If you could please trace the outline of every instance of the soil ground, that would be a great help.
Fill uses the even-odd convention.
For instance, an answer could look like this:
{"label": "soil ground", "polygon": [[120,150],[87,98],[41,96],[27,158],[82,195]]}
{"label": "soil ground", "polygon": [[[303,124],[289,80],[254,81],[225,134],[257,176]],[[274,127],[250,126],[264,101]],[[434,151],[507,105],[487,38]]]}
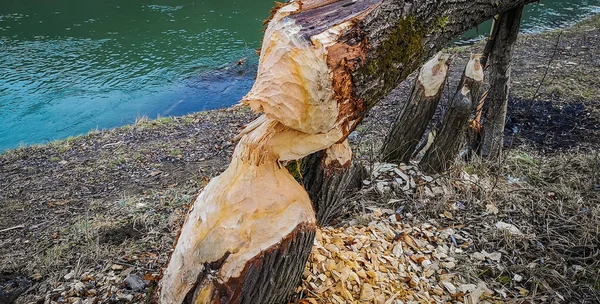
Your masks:
{"label": "soil ground", "polygon": [[[90,274],[103,272],[107,280],[114,283],[109,300],[115,302],[143,302],[151,287],[136,293],[122,279],[135,273],[151,283],[166,261],[188,206],[209,179],[219,174],[228,164],[236,133],[256,116],[245,107],[227,109],[153,120],[141,119],[134,125],[40,145],[20,148],[0,154],[0,303],[15,303],[69,301],[64,295],[66,283],[76,275],[83,282],[91,282]],[[466,261],[458,268],[464,277],[483,280],[491,287],[510,290],[507,300],[522,302],[600,302],[600,210],[600,17],[596,17],[567,30],[521,36],[513,63],[513,84],[506,131],[508,155],[498,167],[475,163],[459,169],[495,182],[493,186],[478,192],[466,192],[458,196],[439,199],[427,206],[417,197],[405,197],[387,208],[403,208],[415,216],[411,221],[424,221],[435,218],[459,201],[463,207],[451,209],[453,216],[442,221],[444,225],[462,228],[470,236],[466,251],[501,250],[506,258],[500,262],[474,265]],[[412,82],[409,78],[375,108],[351,137],[358,158],[368,163],[375,162],[378,149],[402,102],[408,99]],[[469,53],[481,51],[482,44],[448,50],[457,55],[446,97],[454,87]],[[514,223],[529,237],[523,239],[511,239],[490,230],[498,219]],[[490,201],[500,209],[495,215],[480,216]],[[364,202],[379,206],[390,197],[371,197]],[[349,211],[349,218],[360,217],[361,208]],[[80,298],[93,298],[89,285]],[[526,278],[524,283],[514,282],[514,273]],[[441,178],[456,178],[451,174]]]}

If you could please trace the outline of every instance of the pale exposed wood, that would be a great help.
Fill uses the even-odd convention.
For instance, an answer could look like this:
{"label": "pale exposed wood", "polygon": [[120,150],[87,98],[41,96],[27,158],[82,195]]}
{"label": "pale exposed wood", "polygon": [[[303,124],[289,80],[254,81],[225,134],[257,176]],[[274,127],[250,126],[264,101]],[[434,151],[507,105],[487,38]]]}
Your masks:
{"label": "pale exposed wood", "polygon": [[483,83],[483,68],[480,63],[480,55],[472,55],[465,69],[457,92],[451,101],[442,121],[442,127],[436,135],[432,145],[426,152],[423,158],[420,162],[420,166],[427,172],[439,173],[448,170],[458,155],[460,149],[463,144],[467,123],[474,110],[474,103],[478,100],[480,88]]}
{"label": "pale exposed wood", "polygon": [[250,105],[252,109],[258,112],[263,112],[271,119],[276,120],[286,126],[302,132],[312,134],[326,132],[334,128],[336,124],[337,113],[337,103],[333,96],[333,92],[326,60],[326,50],[324,46],[311,47],[310,43],[297,35],[301,26],[290,23],[281,22],[282,19],[298,9],[298,4],[291,4],[280,9],[271,22],[265,33],[256,81],[251,91],[243,98],[242,103]]}
{"label": "pale exposed wood", "polygon": [[450,59],[450,55],[440,53],[425,64],[420,70],[417,81],[419,85],[423,86],[423,93],[424,97],[433,97],[439,95],[447,78],[448,69],[451,62]]}
{"label": "pale exposed wood", "polygon": [[325,161],[324,165],[327,167],[347,167],[351,163],[352,159],[352,151],[350,147],[349,143],[346,139],[343,143],[339,144],[335,144],[330,147],[326,150],[325,157]]}
{"label": "pale exposed wood", "polygon": [[259,127],[243,136],[235,151],[231,164],[225,172],[210,182],[197,199],[189,213],[168,266],[161,281],[160,303],[182,303],[187,294],[200,283],[196,281],[204,269],[203,265],[224,259],[220,268],[214,279],[220,282],[226,282],[232,278],[239,277],[247,262],[268,248],[278,243],[302,224],[315,224],[315,219],[311,202],[306,192],[294,179],[285,168],[279,166],[273,154],[266,152],[264,144],[264,140],[277,130],[277,125],[268,120],[263,125],[273,126],[266,129]]}
{"label": "pale exposed wood", "polygon": [[413,87],[410,98],[404,105],[389,132],[382,147],[381,156],[385,162],[408,163],[434,114],[441,97],[445,82],[448,76],[450,61],[450,55],[440,53],[431,60],[426,63],[420,70]]}
{"label": "pale exposed wood", "polygon": [[[260,272],[253,278],[253,263],[261,264],[260,257],[267,251],[276,255],[284,252],[297,258],[277,267],[278,271],[287,272],[291,269],[301,269],[310,251],[311,238],[306,236],[314,235],[316,218],[308,194],[279,162],[299,159],[317,151],[325,149],[342,140],[344,133],[338,121],[339,113],[327,61],[327,46],[338,39],[332,35],[340,35],[344,30],[344,21],[336,29],[312,38],[310,42],[297,35],[299,28],[282,20],[300,7],[293,2],[277,11],[265,33],[256,83],[243,101],[254,109],[265,113],[243,130],[230,165],[221,175],[210,182],[197,199],[190,210],[160,284],[159,303],[215,303],[223,300],[246,303],[280,301],[294,289],[285,283],[282,291],[269,290],[269,296],[264,295],[271,284],[268,278],[272,274]],[[329,162],[338,161],[347,163],[351,156],[347,142],[331,149],[333,157]],[[257,295],[234,287],[254,285],[256,281],[265,283]],[[299,237],[308,241],[304,247],[296,245]],[[299,276],[290,271],[290,283]],[[285,239],[291,239],[285,246],[280,242]]]}

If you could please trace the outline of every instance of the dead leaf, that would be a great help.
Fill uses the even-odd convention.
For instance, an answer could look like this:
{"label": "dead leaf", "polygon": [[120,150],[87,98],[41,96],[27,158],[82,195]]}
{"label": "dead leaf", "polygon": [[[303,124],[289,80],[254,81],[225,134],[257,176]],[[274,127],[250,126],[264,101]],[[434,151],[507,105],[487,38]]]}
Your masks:
{"label": "dead leaf", "polygon": [[486,205],[486,212],[489,214],[494,214],[494,215],[498,214],[499,210],[498,209],[495,205],[490,203]]}
{"label": "dead leaf", "polygon": [[453,219],[453,215],[448,211],[444,211],[444,213],[443,213],[445,217],[449,219]]}

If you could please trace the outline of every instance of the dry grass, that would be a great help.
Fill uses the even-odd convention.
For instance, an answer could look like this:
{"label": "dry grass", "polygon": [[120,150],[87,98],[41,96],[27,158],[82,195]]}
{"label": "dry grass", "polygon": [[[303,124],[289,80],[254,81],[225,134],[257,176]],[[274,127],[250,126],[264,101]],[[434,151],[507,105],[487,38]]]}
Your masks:
{"label": "dry grass", "polygon": [[[451,193],[434,199],[418,193],[411,194],[395,192],[382,197],[372,191],[356,199],[356,220],[366,221],[363,210],[370,207],[393,208],[403,213],[404,220],[414,225],[421,223],[435,221],[442,227],[454,227],[464,239],[456,244],[470,254],[481,252],[500,252],[503,258],[497,262],[488,261],[480,262],[468,256],[459,257],[459,273],[473,283],[483,280],[491,288],[506,294],[507,298],[515,301],[583,303],[600,303],[600,186],[600,151],[573,151],[547,155],[534,155],[518,149],[510,151],[502,162],[493,164],[475,160],[468,166],[458,167],[444,176],[439,177],[452,188]],[[513,224],[521,231],[523,235],[514,235],[495,228],[498,222]]]}

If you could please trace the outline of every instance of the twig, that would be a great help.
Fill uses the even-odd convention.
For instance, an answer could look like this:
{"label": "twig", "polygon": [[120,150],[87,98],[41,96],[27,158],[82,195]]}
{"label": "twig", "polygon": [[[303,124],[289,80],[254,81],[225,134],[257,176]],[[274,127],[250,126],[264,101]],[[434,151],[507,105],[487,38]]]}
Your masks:
{"label": "twig", "polygon": [[10,231],[12,230],[25,228],[25,226],[21,224],[21,225],[16,226],[8,228],[1,230],[0,229],[0,233]]}
{"label": "twig", "polygon": [[556,55],[563,31],[559,31],[557,39],[554,49],[553,53],[546,67],[543,77],[536,90],[531,100],[530,105],[527,111],[527,115],[525,116],[528,116],[533,106],[536,99],[538,98],[540,90],[546,79],[550,66],[554,60]]}
{"label": "twig", "polygon": [[6,191],[6,190],[18,181],[15,181],[17,180],[13,181],[7,184],[2,190],[2,192]]}
{"label": "twig", "polygon": [[102,148],[106,148],[114,146],[119,146],[124,143],[122,142],[124,141],[118,141],[118,142],[106,144],[102,146]]}
{"label": "twig", "polygon": [[118,264],[119,265],[132,267],[137,268],[144,270],[154,272],[152,271],[157,271],[156,269],[152,269],[141,266],[136,265],[134,264],[123,262],[119,260],[115,261],[113,261],[114,264]]}

